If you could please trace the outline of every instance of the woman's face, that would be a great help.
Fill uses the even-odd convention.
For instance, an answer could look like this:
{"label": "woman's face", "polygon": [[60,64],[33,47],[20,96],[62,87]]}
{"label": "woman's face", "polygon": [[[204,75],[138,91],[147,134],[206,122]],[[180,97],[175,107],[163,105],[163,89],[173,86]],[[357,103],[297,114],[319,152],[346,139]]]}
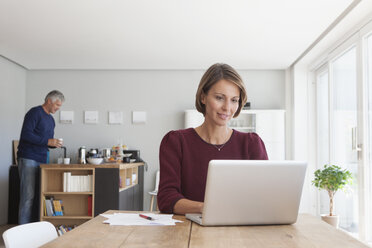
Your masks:
{"label": "woman's face", "polygon": [[205,106],[205,117],[209,122],[219,126],[223,126],[227,125],[228,121],[233,117],[239,106],[240,89],[235,84],[223,79],[212,86],[206,95],[202,94],[202,102]]}

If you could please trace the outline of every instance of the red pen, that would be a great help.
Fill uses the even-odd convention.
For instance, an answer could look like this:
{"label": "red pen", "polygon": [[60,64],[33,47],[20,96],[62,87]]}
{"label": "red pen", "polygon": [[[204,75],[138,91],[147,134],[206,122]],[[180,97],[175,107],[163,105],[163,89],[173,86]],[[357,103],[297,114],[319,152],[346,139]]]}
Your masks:
{"label": "red pen", "polygon": [[154,220],[152,217],[141,214],[139,214],[140,217],[148,220]]}

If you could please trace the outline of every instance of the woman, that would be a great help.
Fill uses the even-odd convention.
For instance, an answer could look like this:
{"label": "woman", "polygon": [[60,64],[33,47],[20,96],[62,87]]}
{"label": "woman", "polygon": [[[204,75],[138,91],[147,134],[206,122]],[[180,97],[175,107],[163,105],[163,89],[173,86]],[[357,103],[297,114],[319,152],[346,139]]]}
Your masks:
{"label": "woman", "polygon": [[162,140],[160,148],[160,181],[157,199],[160,212],[181,214],[190,213],[202,213],[207,174],[209,161],[213,159],[241,159],[264,160],[268,159],[264,143],[256,133],[243,133],[229,128],[227,124],[230,119],[238,116],[247,99],[245,87],[239,74],[230,66],[226,64],[214,64],[206,71],[201,80],[196,95],[196,109],[206,117],[200,127],[168,132]]}

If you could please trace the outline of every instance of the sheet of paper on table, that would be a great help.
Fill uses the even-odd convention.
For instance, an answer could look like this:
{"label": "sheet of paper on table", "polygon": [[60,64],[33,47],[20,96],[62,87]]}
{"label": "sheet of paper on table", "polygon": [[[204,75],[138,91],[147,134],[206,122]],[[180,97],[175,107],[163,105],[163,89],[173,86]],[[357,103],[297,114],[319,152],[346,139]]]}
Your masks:
{"label": "sheet of paper on table", "polygon": [[122,225],[126,226],[137,225],[145,226],[147,225],[151,226],[156,225],[174,225],[178,222],[183,222],[172,218],[174,214],[162,214],[144,213],[140,213],[152,218],[154,220],[150,220],[140,217],[138,213],[137,214],[133,213],[115,213],[113,214],[102,214],[100,215],[108,219],[103,221],[103,223],[107,223],[111,225]]}

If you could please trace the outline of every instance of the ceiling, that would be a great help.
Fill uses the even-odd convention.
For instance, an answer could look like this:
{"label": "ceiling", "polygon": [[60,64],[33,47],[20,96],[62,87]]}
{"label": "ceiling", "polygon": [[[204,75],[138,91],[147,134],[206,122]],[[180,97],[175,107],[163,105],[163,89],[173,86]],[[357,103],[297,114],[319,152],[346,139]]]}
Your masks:
{"label": "ceiling", "polygon": [[238,69],[284,69],[289,67],[331,24],[353,1],[349,0],[177,0],[78,0],[71,1],[59,0],[0,0],[0,55],[5,57],[31,70],[40,69],[115,69],[141,70],[204,69],[216,62],[226,62]]}

